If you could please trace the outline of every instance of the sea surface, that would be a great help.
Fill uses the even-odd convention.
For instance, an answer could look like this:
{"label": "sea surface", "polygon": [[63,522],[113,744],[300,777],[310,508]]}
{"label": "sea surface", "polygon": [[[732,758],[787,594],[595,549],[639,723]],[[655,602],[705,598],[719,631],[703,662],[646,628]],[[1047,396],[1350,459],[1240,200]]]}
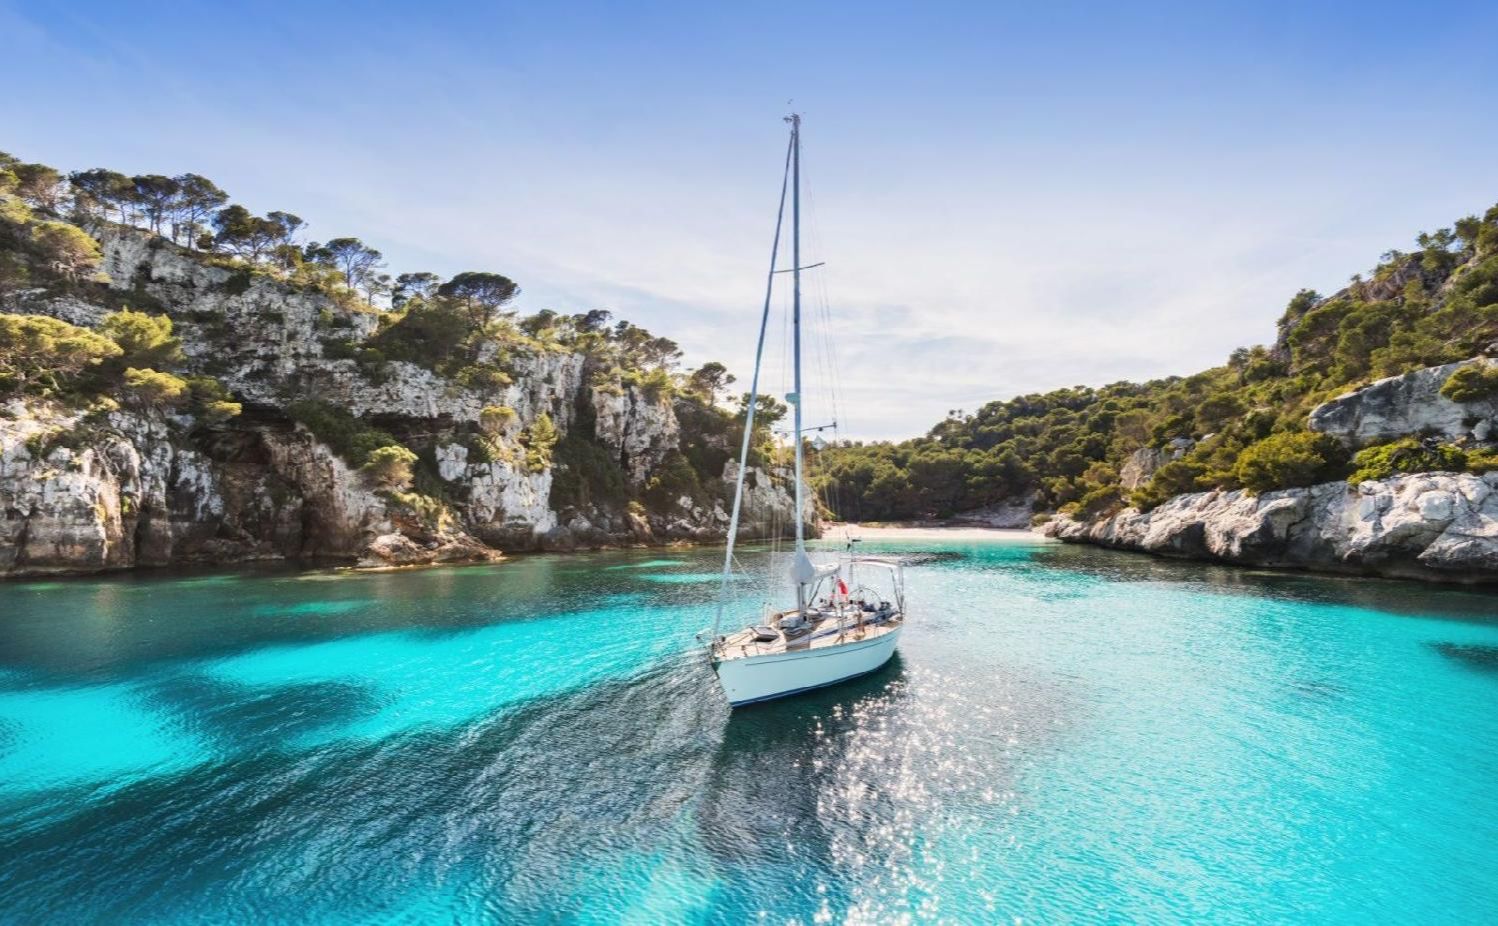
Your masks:
{"label": "sea surface", "polygon": [[1136,555],[1037,542],[886,542],[876,549],[908,556],[911,616],[895,660],[875,676],[804,697],[729,712],[693,635],[711,619],[718,550],[529,557],[491,566],[379,574],[281,571],[118,577],[0,585],[0,923],[1108,923],[1498,923],[1498,595],[1374,580],[1329,579],[1163,562]]}

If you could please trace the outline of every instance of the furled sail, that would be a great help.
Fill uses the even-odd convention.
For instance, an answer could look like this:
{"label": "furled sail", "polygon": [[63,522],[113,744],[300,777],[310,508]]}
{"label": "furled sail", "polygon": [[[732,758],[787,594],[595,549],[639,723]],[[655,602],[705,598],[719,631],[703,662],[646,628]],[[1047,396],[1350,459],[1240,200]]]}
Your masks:
{"label": "furled sail", "polygon": [[813,563],[806,551],[802,549],[797,551],[793,559],[790,574],[792,581],[802,585],[810,584],[821,578],[834,574],[839,571],[839,565],[835,563],[819,565]]}

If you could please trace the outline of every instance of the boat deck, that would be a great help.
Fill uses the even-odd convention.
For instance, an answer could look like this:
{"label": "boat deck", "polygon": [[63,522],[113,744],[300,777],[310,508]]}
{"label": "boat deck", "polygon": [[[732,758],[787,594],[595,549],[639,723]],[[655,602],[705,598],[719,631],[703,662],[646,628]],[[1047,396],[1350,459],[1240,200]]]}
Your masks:
{"label": "boat deck", "polygon": [[814,612],[808,615],[809,630],[795,635],[788,635],[778,627],[779,619],[794,612],[781,612],[771,625],[777,634],[774,640],[757,640],[755,629],[751,627],[727,635],[714,648],[717,659],[728,660],[834,647],[845,644],[873,639],[898,629],[903,624],[903,616],[898,610],[879,615],[851,610],[837,612]]}

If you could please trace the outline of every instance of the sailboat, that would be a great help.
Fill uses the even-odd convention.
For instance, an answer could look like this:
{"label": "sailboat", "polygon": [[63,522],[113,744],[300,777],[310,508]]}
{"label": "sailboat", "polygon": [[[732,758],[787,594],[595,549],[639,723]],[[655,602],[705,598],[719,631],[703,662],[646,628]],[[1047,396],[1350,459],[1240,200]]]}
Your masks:
{"label": "sailboat", "polygon": [[[801,273],[809,268],[801,265],[801,118],[796,113],[786,118],[791,128],[753,374],[748,402],[719,597],[708,647],[711,664],[730,705],[737,706],[776,699],[840,683],[878,670],[892,657],[905,619],[904,575],[899,561],[852,554],[852,542],[830,562],[815,562],[807,550],[803,432]],[[793,412],[795,493],[794,548],[786,581],[794,592],[794,607],[777,607],[772,596],[756,619],[735,632],[720,634],[734,576],[735,548],[760,386],[760,376],[775,278],[786,271],[792,274],[792,329],[793,391],[785,397]],[[776,270],[789,180],[792,208],[792,266],[788,271]]]}

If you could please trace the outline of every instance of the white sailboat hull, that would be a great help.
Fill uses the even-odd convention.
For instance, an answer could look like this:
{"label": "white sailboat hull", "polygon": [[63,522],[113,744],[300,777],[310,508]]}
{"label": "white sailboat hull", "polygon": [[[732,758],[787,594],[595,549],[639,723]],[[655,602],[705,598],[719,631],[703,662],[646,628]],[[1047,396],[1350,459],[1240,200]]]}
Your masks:
{"label": "white sailboat hull", "polygon": [[738,706],[784,697],[835,684],[873,672],[885,664],[894,652],[901,628],[897,628],[870,639],[833,646],[723,660],[716,663],[714,667],[722,687],[731,705]]}

